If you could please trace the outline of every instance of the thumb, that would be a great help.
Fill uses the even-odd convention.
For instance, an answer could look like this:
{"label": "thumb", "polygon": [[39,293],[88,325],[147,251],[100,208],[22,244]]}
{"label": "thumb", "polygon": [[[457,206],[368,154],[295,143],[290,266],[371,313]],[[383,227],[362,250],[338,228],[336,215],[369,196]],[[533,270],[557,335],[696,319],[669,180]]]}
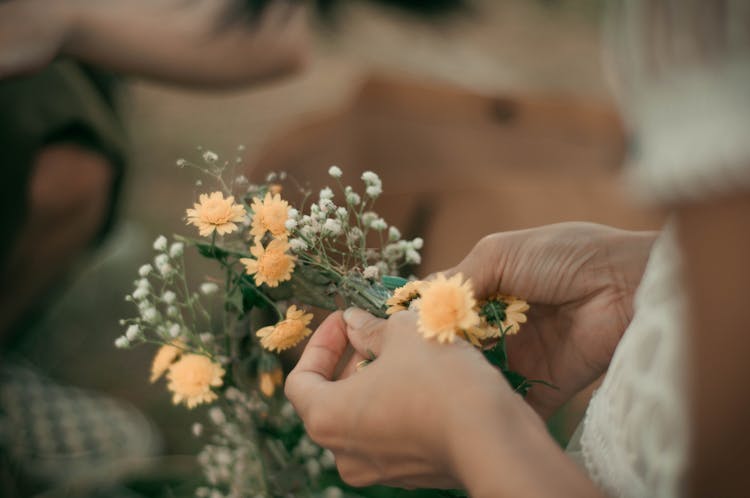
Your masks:
{"label": "thumb", "polygon": [[343,318],[346,323],[346,334],[353,347],[359,355],[370,360],[372,355],[379,356],[381,351],[382,339],[382,331],[386,321],[376,317],[361,309],[351,307],[344,312]]}
{"label": "thumb", "polygon": [[285,385],[285,394],[302,416],[309,404],[313,400],[315,391],[332,380],[337,366],[346,350],[348,343],[345,324],[340,311],[328,316],[312,336],[295,367],[288,376]]}

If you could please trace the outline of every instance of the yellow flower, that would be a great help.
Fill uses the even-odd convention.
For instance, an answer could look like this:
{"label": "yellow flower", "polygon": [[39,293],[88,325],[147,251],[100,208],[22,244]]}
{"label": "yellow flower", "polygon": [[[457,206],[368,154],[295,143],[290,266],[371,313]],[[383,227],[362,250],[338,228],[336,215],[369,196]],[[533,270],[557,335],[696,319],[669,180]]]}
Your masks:
{"label": "yellow flower", "polygon": [[180,341],[174,341],[170,344],[163,345],[157,352],[152,362],[150,382],[154,382],[160,378],[164,374],[183,352],[185,345]]}
{"label": "yellow flower", "polygon": [[481,347],[483,341],[495,338],[499,338],[501,335],[499,328],[492,326],[482,319],[479,325],[474,327],[471,327],[465,331],[465,338],[472,344],[477,347]]}
{"label": "yellow flower", "polygon": [[236,223],[241,221],[245,218],[246,214],[245,208],[241,205],[234,203],[234,197],[230,196],[225,199],[221,191],[217,191],[210,194],[201,194],[199,198],[199,203],[194,203],[194,208],[186,210],[188,219],[187,224],[192,224],[198,227],[201,236],[210,236],[215,229],[220,235],[231,233],[238,229]]}
{"label": "yellow flower", "polygon": [[421,297],[419,304],[418,330],[427,338],[435,338],[440,342],[453,342],[457,334],[462,333],[480,324],[479,315],[475,309],[476,303],[469,280],[462,283],[463,275],[459,273],[448,279],[441,273],[433,280],[424,282],[420,289]]}
{"label": "yellow flower", "polygon": [[525,323],[527,320],[525,313],[530,308],[527,302],[514,296],[502,295],[497,298],[506,303],[507,306],[505,310],[505,319],[503,322],[503,328],[506,334],[516,334],[520,329],[521,324]]}
{"label": "yellow flower", "polygon": [[276,368],[272,371],[265,371],[260,373],[259,380],[259,387],[262,393],[268,398],[272,397],[277,387],[283,384],[283,373],[281,368]]}
{"label": "yellow flower", "polygon": [[389,306],[386,312],[387,315],[391,315],[397,312],[406,310],[411,302],[420,297],[420,287],[423,282],[421,281],[411,281],[403,286],[395,290],[393,296],[388,299],[385,303]]}
{"label": "yellow flower", "polygon": [[269,191],[263,200],[259,198],[255,198],[251,207],[253,214],[251,233],[255,238],[262,238],[266,232],[270,232],[273,237],[282,240],[286,240],[288,236],[288,230],[285,225],[288,219],[290,206],[287,201],[281,199],[279,194],[272,195]]}
{"label": "yellow flower", "polygon": [[279,322],[274,326],[267,326],[257,331],[257,335],[260,339],[261,345],[267,350],[279,352],[290,348],[296,345],[313,332],[308,327],[313,317],[313,314],[305,314],[304,310],[297,309],[294,304],[288,308],[286,315],[286,319]]}
{"label": "yellow flower", "polygon": [[290,280],[294,269],[295,262],[295,258],[287,253],[289,249],[289,245],[285,240],[273,239],[265,249],[260,241],[256,241],[256,243],[250,250],[251,254],[257,259],[245,258],[241,258],[240,262],[244,264],[246,269],[246,273],[250,275],[254,275],[254,279],[257,286],[265,283],[270,287],[277,287],[281,282]]}
{"label": "yellow flower", "polygon": [[192,408],[202,403],[210,402],[216,399],[218,395],[210,388],[222,386],[222,378],[225,372],[221,366],[205,356],[194,354],[186,354],[169,368],[167,375],[169,382],[167,388],[173,392],[173,404],[184,402],[188,408]]}

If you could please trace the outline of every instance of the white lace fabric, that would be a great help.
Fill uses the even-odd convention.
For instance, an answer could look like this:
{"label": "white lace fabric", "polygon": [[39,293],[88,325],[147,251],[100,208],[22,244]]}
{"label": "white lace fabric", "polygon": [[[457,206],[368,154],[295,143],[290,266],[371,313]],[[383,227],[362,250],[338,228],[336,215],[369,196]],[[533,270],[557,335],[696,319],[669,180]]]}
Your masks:
{"label": "white lace fabric", "polygon": [[[731,192],[750,191],[750,1],[744,0],[612,0],[607,33],[616,75],[615,87],[623,115],[634,138],[634,149],[626,175],[632,189],[641,199],[667,206],[683,202],[693,202]],[[603,383],[592,398],[583,423],[570,443],[593,480],[610,496],[628,498],[681,496],[684,469],[689,456],[687,390],[684,382],[686,334],[685,312],[686,304],[680,280],[679,248],[673,231],[668,225],[655,245],[635,299],[635,313],[616,350]]]}
{"label": "white lace fabric", "polygon": [[683,383],[684,303],[679,284],[679,257],[672,230],[666,229],[654,247],[642,282],[635,299],[635,316],[617,348],[604,381],[593,397],[584,420],[580,443],[583,462],[591,477],[605,492],[614,497],[675,497],[680,495],[681,476],[687,454],[687,415]]}

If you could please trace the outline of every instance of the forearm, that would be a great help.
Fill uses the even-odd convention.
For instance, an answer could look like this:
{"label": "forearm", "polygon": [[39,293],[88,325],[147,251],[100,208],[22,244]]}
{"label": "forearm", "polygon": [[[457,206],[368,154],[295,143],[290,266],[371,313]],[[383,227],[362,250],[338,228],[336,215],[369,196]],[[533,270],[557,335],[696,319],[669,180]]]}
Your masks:
{"label": "forearm", "polygon": [[747,259],[750,254],[750,194],[746,193],[707,202],[681,206],[678,216],[678,232],[684,259],[684,278],[688,293],[689,338],[688,359],[686,366],[691,416],[691,462],[686,474],[690,496],[746,496],[750,481],[747,469],[750,462],[750,434],[747,430],[747,422],[750,417],[750,397],[743,385],[750,375],[750,364],[747,359],[750,346],[748,327],[750,320],[750,266]]}
{"label": "forearm", "polygon": [[87,62],[116,71],[182,84],[219,87],[240,85],[292,71],[300,67],[306,56],[306,21],[304,8],[290,6],[287,2],[274,2],[254,21],[227,18],[232,1],[228,0],[204,0],[188,3],[172,0],[137,0],[102,2],[87,0],[72,1],[68,14],[70,28],[62,49],[63,53]]}
{"label": "forearm", "polygon": [[[531,409],[517,398],[516,407],[500,406],[485,411],[494,412],[493,416],[482,417],[481,404],[475,404],[470,412],[461,414],[460,430],[453,446],[454,466],[457,476],[472,497],[477,498],[493,498],[527,496],[531,497],[582,498],[603,496],[577,465],[569,459],[549,435],[543,422]],[[504,412],[499,418],[497,411]]]}

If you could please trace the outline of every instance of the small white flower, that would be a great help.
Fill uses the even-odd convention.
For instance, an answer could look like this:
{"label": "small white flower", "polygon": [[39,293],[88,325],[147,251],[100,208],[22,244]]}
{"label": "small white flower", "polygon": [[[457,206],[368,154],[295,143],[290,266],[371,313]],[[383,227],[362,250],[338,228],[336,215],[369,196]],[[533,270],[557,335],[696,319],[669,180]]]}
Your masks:
{"label": "small white flower", "polygon": [[164,264],[158,268],[161,275],[165,277],[168,276],[173,273],[174,269],[170,264]]}
{"label": "small white flower", "polygon": [[162,295],[162,300],[167,304],[174,304],[176,301],[177,295],[172,291],[167,290],[169,291],[165,291]]}
{"label": "small white flower", "polygon": [[220,426],[226,422],[226,418],[223,412],[220,408],[216,407],[212,407],[209,411],[209,417],[215,425]]}
{"label": "small white flower", "polygon": [[305,466],[309,477],[314,480],[320,475],[321,469],[321,465],[317,460],[313,459],[309,459],[305,462]]}
{"label": "small white flower", "polygon": [[206,343],[212,342],[214,338],[213,334],[209,332],[204,332],[199,335],[201,342]]}
{"label": "small white flower", "polygon": [[415,250],[411,248],[410,248],[406,250],[405,257],[406,262],[412,264],[420,264],[421,262],[421,257],[419,253]]}
{"label": "small white flower", "polygon": [[344,496],[343,492],[340,488],[333,486],[329,486],[331,487],[326,488],[323,492],[322,498],[343,498]]}
{"label": "small white flower", "polygon": [[144,277],[148,276],[151,272],[153,269],[152,265],[148,264],[144,264],[139,268],[138,272],[139,276]]}
{"label": "small white flower", "polygon": [[200,292],[205,295],[210,295],[214,294],[219,291],[219,287],[216,283],[212,282],[205,282],[200,285]]}
{"label": "small white flower", "polygon": [[138,288],[151,289],[151,285],[150,281],[146,278],[141,278],[135,282],[136,288]]}
{"label": "small white flower", "polygon": [[131,324],[127,329],[125,335],[128,341],[133,341],[137,339],[140,335],[141,331],[139,326],[135,324]]}
{"label": "small white flower", "polygon": [[176,324],[172,324],[168,330],[169,336],[175,338],[179,336],[181,332],[181,328],[180,325],[175,323]]}
{"label": "small white flower", "polygon": [[376,212],[369,211],[365,212],[362,216],[362,222],[365,227],[370,227],[373,222],[379,218]]}
{"label": "small white flower", "polygon": [[143,319],[150,323],[153,323],[159,320],[159,314],[155,307],[150,307],[144,309],[141,314]]}
{"label": "small white flower", "polygon": [[412,247],[417,250],[421,250],[423,246],[423,239],[419,237],[418,237],[414,239],[413,239],[411,243]]}
{"label": "small white flower", "polygon": [[293,238],[295,239],[290,239],[289,242],[290,247],[293,252],[298,252],[305,251],[308,247],[307,243],[302,239],[298,238]]}
{"label": "small white flower", "polygon": [[400,239],[401,235],[401,234],[397,227],[393,226],[392,225],[389,229],[389,240],[392,241],[396,241]]}
{"label": "small white flower", "polygon": [[179,309],[175,306],[169,306],[166,311],[168,317],[175,318],[179,316]]}
{"label": "small white flower", "polygon": [[153,249],[157,251],[166,251],[168,242],[166,237],[162,235],[159,235],[155,240],[153,244]]}
{"label": "small white flower", "polygon": [[373,220],[371,224],[370,225],[371,228],[378,231],[385,230],[387,227],[387,223],[382,218],[378,218],[374,220]]}
{"label": "small white flower", "polygon": [[352,205],[356,205],[360,204],[361,200],[360,195],[355,192],[348,192],[346,195],[346,199],[348,204]]}
{"label": "small white flower", "polygon": [[335,468],[335,457],[333,453],[328,449],[324,449],[319,459],[319,461],[322,467],[327,470]]}
{"label": "small white flower", "polygon": [[298,210],[294,208],[290,208],[288,212],[288,217],[291,219],[298,219],[299,215],[299,211]]}
{"label": "small white flower", "polygon": [[366,188],[366,194],[373,199],[378,197],[382,192],[382,187],[377,185],[371,185]]}
{"label": "small white flower", "polygon": [[335,236],[339,235],[342,229],[340,220],[334,219],[327,219],[324,224],[322,230],[323,234],[329,234]]}
{"label": "small white flower", "polygon": [[147,298],[150,294],[150,292],[147,288],[141,287],[139,287],[134,291],[132,295],[134,299],[138,300],[142,300]]}
{"label": "small white flower", "polygon": [[180,158],[176,160],[176,165],[179,167],[184,167],[187,163],[186,159]]}
{"label": "small white flower", "polygon": [[249,184],[249,181],[246,176],[241,174],[242,175],[238,175],[234,180],[234,183],[240,186],[243,186]]}
{"label": "small white flower", "polygon": [[320,452],[320,448],[312,442],[312,440],[306,435],[301,437],[297,446],[294,450],[294,453],[306,458],[317,456]]}
{"label": "small white flower", "polygon": [[116,347],[121,349],[126,348],[130,346],[130,344],[128,340],[125,336],[121,336],[116,339],[114,343]]}
{"label": "small white flower", "polygon": [[347,235],[348,240],[353,243],[358,241],[362,239],[363,235],[363,234],[362,230],[357,227],[352,227],[349,231]]}
{"label": "small white flower", "polygon": [[266,182],[272,182],[276,180],[277,178],[277,174],[274,172],[270,172],[266,177]]}
{"label": "small white flower", "polygon": [[341,218],[342,219],[346,219],[348,216],[348,210],[344,207],[341,207],[337,208],[336,213],[337,217]]}
{"label": "small white flower", "polygon": [[319,196],[320,200],[329,200],[333,198],[334,194],[331,188],[329,187],[325,187],[320,191]]}
{"label": "small white flower", "polygon": [[305,225],[300,229],[300,233],[301,233],[303,237],[310,239],[314,238],[317,232],[316,227],[315,227],[311,225]]}
{"label": "small white flower", "polygon": [[217,161],[218,160],[218,156],[215,152],[208,150],[203,153],[203,160],[209,163],[213,163]]}
{"label": "small white flower", "polygon": [[200,423],[195,422],[192,426],[192,433],[195,437],[199,437],[202,435],[203,431],[203,425]]}
{"label": "small white flower", "polygon": [[285,228],[286,226],[287,230],[291,231],[295,229],[297,225],[297,221],[294,219],[289,218],[285,223]]}
{"label": "small white flower", "polygon": [[361,175],[361,179],[368,185],[379,184],[381,183],[379,176],[375,173],[371,171],[366,171]]}
{"label": "small white flower", "polygon": [[379,278],[379,271],[378,267],[374,266],[369,266],[364,269],[363,274],[364,278],[372,280],[375,280]]}
{"label": "small white flower", "polygon": [[175,242],[170,246],[169,253],[170,257],[175,258],[182,256],[184,252],[184,244],[181,242]]}
{"label": "small white flower", "polygon": [[[158,254],[154,259],[154,263],[158,270],[169,262],[169,258],[167,254]],[[165,248],[166,250],[166,245]]]}
{"label": "small white flower", "polygon": [[287,419],[291,419],[296,415],[296,411],[291,403],[287,401],[282,406],[280,410],[280,412],[281,416]]}
{"label": "small white flower", "polygon": [[336,205],[329,199],[322,199],[319,201],[320,211],[323,213],[328,213],[333,211],[336,209]]}
{"label": "small white flower", "polygon": [[341,177],[343,172],[342,171],[338,166],[333,165],[328,169],[328,173],[331,177],[335,178],[339,178]]}

